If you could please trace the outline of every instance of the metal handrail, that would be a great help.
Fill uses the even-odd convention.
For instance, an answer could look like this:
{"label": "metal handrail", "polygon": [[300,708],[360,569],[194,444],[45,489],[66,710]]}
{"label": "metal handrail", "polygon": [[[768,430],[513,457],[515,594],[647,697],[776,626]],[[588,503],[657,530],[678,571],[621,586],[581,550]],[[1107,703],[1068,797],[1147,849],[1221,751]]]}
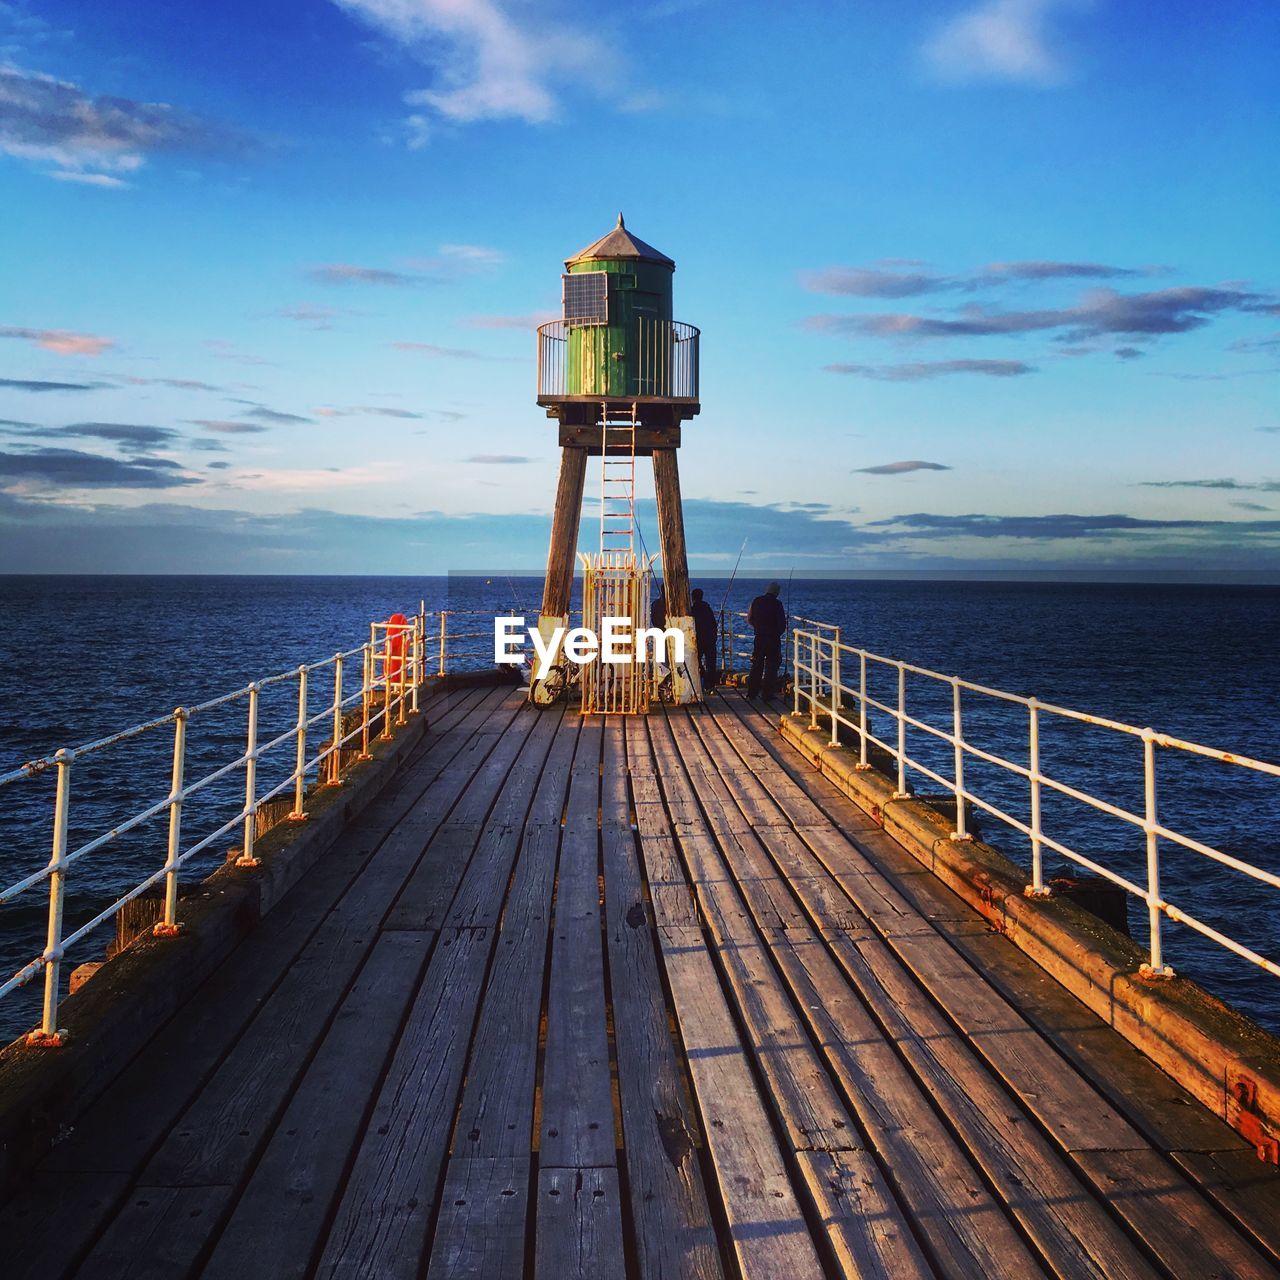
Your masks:
{"label": "metal handrail", "polygon": [[[424,608],[403,623],[372,623],[368,642],[263,679],[189,707],[178,707],[171,713],[0,773],[0,788],[56,770],[51,859],[46,865],[0,889],[1,905],[46,882],[49,886],[47,935],[44,950],[0,985],[0,999],[43,972],[45,980],[40,1030],[28,1037],[32,1043],[59,1044],[60,967],[70,948],[154,885],[165,883],[163,917],[153,930],[160,937],[179,932],[178,897],[180,871],[195,857],[239,826],[244,834],[234,860],[239,868],[259,865],[254,849],[257,816],[270,799],[292,790],[291,821],[307,819],[307,777],[323,778],[321,785],[338,785],[353,760],[343,763],[342,752],[358,739],[361,746],[355,760],[369,759],[370,732],[379,728],[384,739],[418,710],[419,688],[425,676],[425,627],[428,616]],[[172,725],[173,729],[171,788],[166,796],[70,849],[68,840],[72,774],[77,763],[102,751]],[[70,872],[80,863],[167,811],[169,819],[165,861],[73,931],[63,929]],[[240,702],[246,708],[245,751],[196,779],[186,779],[188,725],[196,718]],[[244,804],[213,831],[184,849],[181,836],[184,802],[239,769],[245,773]],[[258,701],[262,689],[296,681],[298,713],[293,726],[265,742],[258,742]],[[290,745],[294,748],[294,767],[287,777],[266,791],[257,788],[257,764],[265,755]],[[318,713],[310,711],[309,686],[332,670],[332,695]],[[359,690],[346,689],[345,666],[358,656],[362,665]],[[329,726],[329,739],[313,752],[308,749],[308,734],[319,726]],[[361,714],[355,728],[347,728],[347,713],[358,704]],[[448,627],[441,621],[442,646]]]}
{"label": "metal handrail", "polygon": [[[537,394],[539,399],[583,396],[599,399],[615,358],[628,357],[624,364],[633,381],[619,394],[624,398],[632,396],[698,400],[700,329],[685,322],[639,316],[626,336],[627,348],[614,352],[608,344],[614,331],[604,326],[577,326],[560,318],[538,327]],[[572,365],[569,359],[570,333],[586,333],[582,358]]]}
{"label": "metal handrail", "polygon": [[[1046,847],[1144,902],[1148,914],[1150,959],[1142,971],[1152,977],[1170,977],[1161,930],[1163,918],[1181,923],[1275,976],[1280,976],[1280,964],[1167,901],[1160,884],[1161,841],[1170,842],[1278,890],[1280,876],[1170,828],[1160,820],[1157,801],[1156,747],[1179,751],[1280,779],[1280,766],[1137,726],[1011,693],[842,643],[839,626],[821,624],[821,630],[800,627],[792,632],[793,717],[800,717],[807,705],[810,728],[817,730],[821,718],[829,722],[831,746],[839,745],[842,726],[856,736],[859,770],[871,769],[867,753],[872,745],[889,754],[896,767],[895,799],[910,797],[910,770],[945,788],[955,798],[956,820],[951,840],[968,841],[966,803],[986,813],[1028,838],[1031,848],[1031,882],[1024,891],[1031,899],[1051,896],[1044,880],[1043,851]],[[1040,729],[1043,715],[1080,723],[1138,739],[1143,745],[1143,811],[1139,814],[1046,774],[1040,767]],[[1143,831],[1146,847],[1146,883],[1138,884],[1044,831],[1042,801],[1046,788]],[[964,734],[962,694],[974,694],[1027,709],[1028,766],[968,742]],[[979,759],[1023,780],[1029,788],[1030,822],[1024,822],[965,785],[964,766],[967,758]],[[950,687],[952,712],[947,728],[934,725],[907,711],[907,675]],[[952,747],[952,771],[949,777],[907,753],[908,728]],[[868,692],[868,667],[878,665],[896,673],[897,701],[883,702]],[[870,730],[868,716],[874,709],[896,724],[896,741],[884,741]],[[857,662],[857,687],[847,684],[842,673],[846,658]],[[857,718],[845,713],[851,705]]]}
{"label": "metal handrail", "polygon": [[[267,676],[234,690],[0,773],[0,789],[54,770],[57,775],[50,862],[0,889],[0,906],[47,882],[49,902],[46,948],[0,985],[0,999],[44,972],[45,988],[40,1030],[29,1037],[33,1043],[59,1044],[57,1025],[62,961],[71,947],[153,886],[165,883],[163,918],[153,929],[158,936],[171,936],[180,930],[178,894],[180,872],[191,861],[236,828],[242,830],[241,845],[233,854],[235,865],[246,868],[259,865],[254,850],[258,815],[270,800],[293,791],[288,821],[304,821],[308,815],[307,778],[319,777],[324,785],[338,785],[354,762],[369,759],[373,734],[386,740],[419,709],[419,689],[429,676],[493,666],[493,630],[471,629],[470,619],[493,618],[493,611],[476,609],[427,611],[424,604],[402,622],[371,622],[367,641],[324,658]],[[173,733],[171,786],[167,795],[69,849],[70,785],[75,765],[86,758],[172,725]],[[69,873],[80,863],[167,812],[170,822],[164,862],[70,934],[63,927]],[[187,780],[187,728],[193,720],[235,704],[244,705],[246,718],[244,751],[197,778]],[[186,848],[182,844],[183,803],[239,770],[245,775],[244,803],[214,830]],[[258,704],[262,690],[292,682],[297,688],[297,715],[291,726],[266,741],[258,741]],[[270,789],[259,789],[257,773],[259,760],[293,746],[292,772]],[[331,679],[332,695],[318,712],[311,709],[312,693],[320,677]],[[314,752],[307,744],[313,730],[328,728],[328,741]],[[347,671],[359,659],[360,688],[349,691]],[[348,714],[359,707],[355,727],[348,727]],[[344,763],[342,753],[357,745],[356,755]]]}

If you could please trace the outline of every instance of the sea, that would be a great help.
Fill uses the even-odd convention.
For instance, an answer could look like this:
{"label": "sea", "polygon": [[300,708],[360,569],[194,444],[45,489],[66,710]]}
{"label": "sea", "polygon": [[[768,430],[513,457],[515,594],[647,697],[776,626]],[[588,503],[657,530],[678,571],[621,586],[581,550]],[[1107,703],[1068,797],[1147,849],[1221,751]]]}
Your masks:
{"label": "sea", "polygon": [[[881,657],[1264,761],[1280,762],[1280,587],[1247,585],[794,578],[781,584],[788,612],[838,625],[844,642]],[[364,642],[371,622],[398,612],[450,610],[452,646],[474,668],[492,666],[491,615],[517,613],[536,621],[540,579],[497,573],[446,577],[0,577],[0,773],[96,739]],[[1161,747],[1156,754],[1157,797],[1161,824],[1252,865],[1280,875],[1280,779]],[[1280,960],[1280,890],[1165,840],[1161,855],[1162,893],[1180,910],[1273,960]],[[70,848],[102,834],[168,794],[173,728],[166,725],[90,755],[72,768]],[[1141,816],[1144,804],[1142,740],[1041,712],[1040,765],[1051,778]],[[1280,1032],[1280,980],[1185,925],[1164,922],[1165,961],[1274,1032]],[[67,925],[88,921],[164,861],[168,819],[163,814],[79,859],[68,871]],[[1148,871],[1144,832],[1045,787],[1042,829],[1054,840],[1141,885]],[[0,889],[41,867],[49,858],[54,787],[50,770],[0,789]],[[961,698],[965,736],[982,750],[1026,767],[1028,757],[1026,707],[967,691]],[[43,950],[48,891],[39,886],[0,906],[0,983]],[[188,781],[214,769],[244,750],[244,704],[241,700],[193,719],[188,736]],[[966,761],[966,787],[1000,811],[1025,823],[1031,810],[1027,780],[978,758]],[[183,847],[217,828],[243,801],[243,774],[236,770],[187,801]],[[905,688],[909,716],[949,732],[952,685],[912,673]],[[40,979],[0,999],[0,1044],[36,1024]],[[260,742],[284,732],[297,716],[297,683],[285,682],[262,694]],[[742,611],[766,582],[742,577],[699,580],[715,610]],[[908,730],[907,754],[945,780],[952,778],[951,746],[914,727]],[[978,811],[979,835],[1025,867],[1030,857],[1027,839],[994,816]],[[896,706],[897,670],[873,658],[868,662],[870,699]],[[231,832],[190,863],[185,878],[195,881],[223,860],[237,838]],[[294,761],[287,745],[260,766],[261,790],[287,776]],[[100,957],[112,931],[110,922],[77,946],[65,967]],[[332,696],[331,670],[313,681],[309,710],[317,713]],[[1134,938],[1146,942],[1146,905],[1132,899],[1128,917]],[[943,794],[946,786],[914,770],[908,779],[917,794]],[[887,742],[897,738],[891,719],[876,710],[870,731]],[[1062,855],[1045,850],[1047,876],[1072,870]],[[845,660],[844,683],[857,686],[857,663]],[[359,685],[349,668],[345,693]]]}

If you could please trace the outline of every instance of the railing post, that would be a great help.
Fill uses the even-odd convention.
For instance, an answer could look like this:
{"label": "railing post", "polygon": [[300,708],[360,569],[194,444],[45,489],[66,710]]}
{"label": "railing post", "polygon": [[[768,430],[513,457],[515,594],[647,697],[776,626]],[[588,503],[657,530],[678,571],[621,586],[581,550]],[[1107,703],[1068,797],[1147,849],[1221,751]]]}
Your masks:
{"label": "railing post", "polygon": [[415,616],[411,640],[412,660],[410,679],[411,683],[411,714],[416,716],[419,712],[419,691],[422,636],[421,618]]}
{"label": "railing post", "polygon": [[409,666],[411,658],[411,650],[410,637],[405,626],[398,626],[394,642],[388,639],[389,648],[393,649],[397,656],[397,682],[398,686],[397,709],[397,725],[402,726],[407,722],[406,702],[410,683]]}
{"label": "railing post", "polygon": [[801,705],[800,646],[800,630],[793,630],[792,635],[793,660],[792,665],[793,700],[793,716],[798,718],[801,713]]}
{"label": "railing post", "polygon": [[866,651],[859,649],[860,719],[859,723],[860,743],[859,761],[856,767],[857,771],[869,771],[868,754],[867,657]]}
{"label": "railing post", "polygon": [[[393,736],[391,726],[391,682],[389,657],[390,651],[390,629],[384,629],[382,652],[382,680],[383,692],[382,731],[379,736],[379,740],[390,740]],[[377,653],[375,649],[373,658],[376,672]]]}
{"label": "railing post", "polygon": [[295,790],[293,811],[288,815],[291,821],[302,821],[306,819],[305,804],[305,782],[306,746],[308,711],[308,667],[304,664],[298,668],[299,687],[298,698],[298,714],[296,734]]}
{"label": "railing post", "polygon": [[50,889],[47,941],[45,956],[45,985],[41,1029],[29,1037],[31,1042],[58,1045],[61,1040],[56,1024],[60,978],[63,913],[65,897],[65,860],[67,843],[71,772],[75,756],[73,751],[62,749],[56,753],[57,781],[49,881]]}
{"label": "railing post", "polygon": [[819,637],[815,632],[810,634],[809,698],[810,730],[816,730],[818,726],[817,710],[818,702]]}
{"label": "railing post", "polygon": [[968,841],[972,837],[967,833],[965,803],[964,770],[964,754],[961,707],[961,689],[959,677],[952,677],[953,697],[954,787],[956,810],[956,827],[951,834],[951,839],[957,841]]}
{"label": "railing post", "polygon": [[893,799],[909,799],[910,793],[907,788],[906,779],[906,677],[905,664],[900,661],[896,664],[898,671],[898,701],[897,712],[898,730],[897,753],[897,785]]}
{"label": "railing post", "polygon": [[832,683],[831,704],[831,724],[830,745],[834,747],[839,745],[839,721],[841,677],[840,642],[840,629],[836,627],[834,633],[834,639],[832,653],[831,679]]}
{"label": "railing post", "polygon": [[175,726],[169,809],[168,844],[167,848],[165,901],[163,921],[154,927],[153,932],[159,936],[172,936],[178,932],[177,915],[181,821],[185,767],[185,746],[188,712],[180,706],[174,711]]}
{"label": "railing post", "polygon": [[1038,702],[1034,697],[1028,699],[1029,719],[1029,762],[1031,829],[1032,883],[1024,891],[1025,897],[1046,898],[1051,896],[1051,891],[1044,883],[1041,833],[1041,785]]}
{"label": "railing post", "polygon": [[332,709],[332,740],[330,756],[330,785],[336,786],[341,785],[341,756],[343,732],[343,705],[344,660],[342,652],[335,654],[334,665],[334,691]]}
{"label": "railing post", "polygon": [[243,846],[241,855],[236,861],[236,865],[242,867],[255,867],[260,864],[254,853],[256,810],[256,774],[259,685],[255,682],[249,685],[248,720],[245,759],[245,806]]}
{"label": "railing post", "polygon": [[1150,963],[1141,967],[1142,975],[1153,978],[1172,978],[1174,970],[1163,963],[1161,932],[1162,921],[1159,868],[1159,844],[1156,828],[1158,824],[1155,767],[1155,731],[1147,727],[1141,735],[1144,746],[1145,824],[1147,855],[1147,896],[1150,936]]}
{"label": "railing post", "polygon": [[446,673],[447,642],[446,638],[447,626],[447,611],[441,609],[440,614],[438,668],[438,676],[443,677]]}
{"label": "railing post", "polygon": [[362,648],[362,742],[359,760],[366,761],[370,759],[370,715],[372,696],[372,643],[366,643]]}

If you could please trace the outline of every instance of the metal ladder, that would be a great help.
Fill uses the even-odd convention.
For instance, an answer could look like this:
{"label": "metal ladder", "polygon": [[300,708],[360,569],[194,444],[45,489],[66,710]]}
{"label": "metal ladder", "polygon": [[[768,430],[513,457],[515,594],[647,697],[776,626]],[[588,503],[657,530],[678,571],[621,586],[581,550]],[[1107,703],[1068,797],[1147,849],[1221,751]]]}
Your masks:
{"label": "metal ladder", "polygon": [[600,523],[600,556],[633,558],[635,549],[635,451],[637,406],[633,405],[629,416],[621,421],[611,421],[607,406],[602,406]]}

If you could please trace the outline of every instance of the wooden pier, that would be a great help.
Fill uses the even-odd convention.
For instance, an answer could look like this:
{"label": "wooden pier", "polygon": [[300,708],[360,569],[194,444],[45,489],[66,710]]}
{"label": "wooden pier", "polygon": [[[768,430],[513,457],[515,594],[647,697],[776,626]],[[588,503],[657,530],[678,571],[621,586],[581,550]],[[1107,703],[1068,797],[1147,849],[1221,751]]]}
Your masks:
{"label": "wooden pier", "polygon": [[5,1277],[403,1278],[734,1277],[1249,1277],[1280,1275],[1280,1179],[1246,1144],[984,922],[779,738],[778,714],[731,693],[625,720],[530,708],[519,689],[477,688],[440,694],[427,706],[431,729],[385,790],[71,1128],[0,1214]]}

